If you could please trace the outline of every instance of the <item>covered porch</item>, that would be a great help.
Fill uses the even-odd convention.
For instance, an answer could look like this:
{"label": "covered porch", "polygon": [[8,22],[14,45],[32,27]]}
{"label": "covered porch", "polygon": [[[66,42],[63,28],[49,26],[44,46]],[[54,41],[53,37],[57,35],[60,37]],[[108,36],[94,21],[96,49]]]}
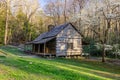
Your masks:
{"label": "covered porch", "polygon": [[56,38],[48,38],[50,39],[45,39],[42,41],[33,43],[32,46],[32,53],[33,53],[40,56],[56,56]]}

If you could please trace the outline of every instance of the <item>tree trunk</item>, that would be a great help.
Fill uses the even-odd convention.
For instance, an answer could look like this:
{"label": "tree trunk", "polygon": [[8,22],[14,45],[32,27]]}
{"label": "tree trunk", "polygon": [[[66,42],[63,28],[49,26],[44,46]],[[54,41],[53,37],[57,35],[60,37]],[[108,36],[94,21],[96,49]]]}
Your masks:
{"label": "tree trunk", "polygon": [[28,20],[24,23],[25,29],[25,42],[29,41],[28,40],[28,33],[29,21]]}
{"label": "tree trunk", "polygon": [[102,58],[102,62],[105,62],[105,45],[103,43],[103,49]]}
{"label": "tree trunk", "polygon": [[108,32],[111,27],[110,23],[111,21],[112,20],[107,20],[107,29],[105,31],[104,35],[103,48],[102,58],[102,62],[105,62],[105,53],[106,55],[105,49],[105,45],[107,42]]}
{"label": "tree trunk", "polygon": [[8,23],[9,11],[9,4],[10,0],[7,0],[6,9],[6,20],[5,31],[4,40],[4,44],[7,45],[8,32]]}
{"label": "tree trunk", "polygon": [[65,0],[64,9],[64,21],[66,24],[66,0]]}

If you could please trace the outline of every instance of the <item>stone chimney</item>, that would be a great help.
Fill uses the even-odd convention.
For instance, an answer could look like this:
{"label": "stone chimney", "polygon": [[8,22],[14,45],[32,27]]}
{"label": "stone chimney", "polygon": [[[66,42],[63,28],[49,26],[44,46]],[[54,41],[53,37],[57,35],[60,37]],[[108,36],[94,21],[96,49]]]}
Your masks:
{"label": "stone chimney", "polygon": [[52,30],[55,26],[53,25],[48,25],[48,31]]}

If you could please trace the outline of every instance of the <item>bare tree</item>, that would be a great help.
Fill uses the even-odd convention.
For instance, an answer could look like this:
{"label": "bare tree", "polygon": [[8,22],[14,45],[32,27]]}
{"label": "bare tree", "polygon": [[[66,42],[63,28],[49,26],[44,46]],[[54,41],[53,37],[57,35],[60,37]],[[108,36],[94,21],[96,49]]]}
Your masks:
{"label": "bare tree", "polygon": [[66,22],[66,10],[67,0],[64,0],[64,22]]}
{"label": "bare tree", "polygon": [[10,0],[6,0],[6,21],[5,30],[4,43],[6,46],[7,44],[8,32],[8,26],[9,14],[10,2]]}
{"label": "bare tree", "polygon": [[[88,16],[89,18],[85,23],[89,25],[89,29],[93,30],[91,31],[100,39],[95,38],[95,40],[97,40],[103,45],[102,52],[103,50],[102,55],[102,62],[105,62],[106,46],[106,44],[110,44],[108,43],[109,39],[109,36],[108,36],[111,31],[111,29],[113,26],[114,22],[118,16],[115,15],[117,15],[115,9],[116,11],[116,7],[117,9],[119,5],[114,5],[114,6],[107,0],[106,1],[103,7],[101,7],[98,9],[94,10],[95,12],[94,13],[96,14],[91,14],[91,16]],[[102,30],[100,30],[101,28]],[[102,32],[103,31],[103,34]]]}

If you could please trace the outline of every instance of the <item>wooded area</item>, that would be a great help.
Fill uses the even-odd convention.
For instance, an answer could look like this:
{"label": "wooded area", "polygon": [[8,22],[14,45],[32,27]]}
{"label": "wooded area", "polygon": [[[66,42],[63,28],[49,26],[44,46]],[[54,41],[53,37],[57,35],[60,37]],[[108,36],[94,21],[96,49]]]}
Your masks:
{"label": "wooded area", "polygon": [[51,24],[52,25],[59,25],[65,23],[70,22],[78,29],[81,34],[83,38],[83,41],[85,41],[89,43],[97,46],[101,52],[103,56],[103,63],[104,61],[104,57],[106,52],[110,52],[106,50],[111,50],[111,46],[113,50],[112,54],[113,53],[116,53],[116,56],[120,54],[119,51],[120,53],[120,0],[46,0],[45,3],[44,7],[40,5],[43,3],[39,3],[39,0],[0,0],[0,44],[6,44],[4,45],[10,44],[15,45],[24,43],[30,41],[34,39],[41,33],[47,31],[47,26]]}
{"label": "wooded area", "polygon": [[0,80],[120,80],[120,0],[0,0]]}

